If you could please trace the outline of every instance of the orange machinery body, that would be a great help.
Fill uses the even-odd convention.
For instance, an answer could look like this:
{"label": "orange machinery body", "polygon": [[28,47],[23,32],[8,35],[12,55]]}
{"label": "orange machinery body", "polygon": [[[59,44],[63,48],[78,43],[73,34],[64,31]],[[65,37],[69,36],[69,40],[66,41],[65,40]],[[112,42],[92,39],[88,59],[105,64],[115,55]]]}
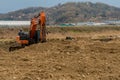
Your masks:
{"label": "orange machinery body", "polygon": [[[46,16],[44,12],[42,11],[38,17],[35,17],[31,19],[30,32],[28,35],[29,35],[29,38],[24,37],[26,38],[25,39],[21,39],[21,36],[20,35],[16,37],[17,44],[18,43],[24,45],[30,44],[34,42],[38,42],[38,40],[39,40],[43,41],[46,40],[46,32],[45,31],[46,27],[45,29],[46,21]],[[38,23],[39,21],[40,23],[39,22],[40,27],[40,30],[36,30]],[[37,32],[37,36],[36,34]],[[37,37],[37,41],[36,39]],[[23,36],[22,35],[22,37],[23,37]],[[38,38],[39,38],[40,39],[38,39]]]}
{"label": "orange machinery body", "polygon": [[32,18],[30,28],[30,32],[31,30],[30,34],[30,38],[33,38],[37,27],[38,22],[37,24],[37,18]]}
{"label": "orange machinery body", "polygon": [[40,14],[39,18],[40,22],[39,26],[40,24],[40,31],[41,29],[40,34],[41,42],[46,42],[46,16],[44,12],[43,10]]}
{"label": "orange machinery body", "polygon": [[40,26],[45,26],[46,20],[46,16],[44,12],[42,11],[40,14],[39,18],[40,20]]}
{"label": "orange machinery body", "polygon": [[30,43],[29,42],[28,40],[20,40],[20,36],[17,36],[16,39],[17,43],[25,45]]}

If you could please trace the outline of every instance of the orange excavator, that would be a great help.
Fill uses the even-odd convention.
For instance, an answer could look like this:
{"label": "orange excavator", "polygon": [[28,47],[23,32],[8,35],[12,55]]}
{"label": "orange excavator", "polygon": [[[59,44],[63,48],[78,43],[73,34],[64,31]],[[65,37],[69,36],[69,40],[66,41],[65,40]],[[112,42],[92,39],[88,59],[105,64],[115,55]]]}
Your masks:
{"label": "orange excavator", "polygon": [[[16,44],[11,46],[10,45],[9,51],[12,51],[18,49],[18,48],[22,48],[29,45],[36,43],[41,42],[41,43],[46,42],[46,16],[44,11],[41,11],[39,15],[37,16],[33,16],[35,17],[31,19],[30,29],[28,33],[26,33],[21,30],[18,32],[18,37],[17,35],[16,40],[17,46]],[[40,28],[38,30],[37,28],[38,24]],[[19,43],[19,47],[18,46]]]}

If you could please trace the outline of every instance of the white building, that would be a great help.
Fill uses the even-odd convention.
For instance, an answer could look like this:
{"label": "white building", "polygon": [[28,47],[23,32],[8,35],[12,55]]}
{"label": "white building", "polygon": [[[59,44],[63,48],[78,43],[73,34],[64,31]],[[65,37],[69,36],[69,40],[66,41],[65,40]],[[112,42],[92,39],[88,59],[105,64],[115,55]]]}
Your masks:
{"label": "white building", "polygon": [[21,26],[24,25],[22,26],[26,25],[30,25],[30,21],[0,21],[0,26]]}

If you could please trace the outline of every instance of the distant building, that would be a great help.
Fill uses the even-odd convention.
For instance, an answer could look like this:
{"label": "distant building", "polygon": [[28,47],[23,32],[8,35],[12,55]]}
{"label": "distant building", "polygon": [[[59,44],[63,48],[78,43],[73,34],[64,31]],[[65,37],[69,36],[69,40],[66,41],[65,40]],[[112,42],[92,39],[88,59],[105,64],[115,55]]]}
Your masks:
{"label": "distant building", "polygon": [[0,21],[0,26],[19,26],[26,25],[30,25],[30,21]]}
{"label": "distant building", "polygon": [[67,25],[67,27],[71,26],[75,26],[75,23],[62,23],[64,24],[60,24],[59,26],[66,27]]}

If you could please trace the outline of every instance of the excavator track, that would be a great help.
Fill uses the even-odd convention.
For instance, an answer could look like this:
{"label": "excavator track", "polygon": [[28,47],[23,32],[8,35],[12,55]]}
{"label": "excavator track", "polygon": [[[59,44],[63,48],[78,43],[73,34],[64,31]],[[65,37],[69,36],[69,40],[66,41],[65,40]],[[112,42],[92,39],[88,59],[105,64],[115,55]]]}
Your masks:
{"label": "excavator track", "polygon": [[16,42],[15,42],[12,44],[11,45],[9,48],[9,52],[11,52],[25,47],[25,45],[22,45]]}

